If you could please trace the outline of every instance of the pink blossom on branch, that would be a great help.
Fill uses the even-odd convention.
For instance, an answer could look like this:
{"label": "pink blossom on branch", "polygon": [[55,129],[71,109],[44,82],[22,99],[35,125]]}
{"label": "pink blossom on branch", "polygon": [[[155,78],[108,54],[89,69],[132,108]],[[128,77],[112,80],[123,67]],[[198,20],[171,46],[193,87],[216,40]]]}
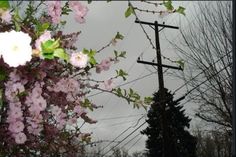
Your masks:
{"label": "pink blossom on branch", "polygon": [[8,11],[3,12],[0,18],[5,22],[8,23],[10,23],[11,19],[12,21],[12,16],[10,12],[10,10],[6,10]]}
{"label": "pink blossom on branch", "polygon": [[104,81],[104,86],[107,91],[112,91],[113,87],[112,86],[113,80],[111,79]]}
{"label": "pink blossom on branch", "polygon": [[9,131],[11,131],[13,133],[18,133],[23,131],[24,127],[24,123],[20,121],[16,121],[15,123],[11,123],[9,126]]}
{"label": "pink blossom on branch", "polygon": [[96,65],[96,71],[97,73],[101,73],[101,71],[105,71],[109,70],[109,69],[111,65],[111,58],[107,58],[109,59],[105,59],[101,61],[101,63]]}
{"label": "pink blossom on branch", "polygon": [[15,141],[17,144],[24,144],[25,143],[27,139],[26,135],[22,132],[18,133],[14,135]]}
{"label": "pink blossom on branch", "polygon": [[53,24],[59,24],[60,22],[60,18],[62,10],[61,7],[61,1],[57,0],[58,1],[48,1],[46,2],[48,7],[48,14],[51,16]]}
{"label": "pink blossom on branch", "polygon": [[82,5],[79,1],[69,1],[69,6],[73,11],[75,13],[75,17],[74,17],[76,21],[80,23],[84,23],[85,22],[85,18],[84,18],[86,15],[88,11],[88,8],[87,7]]}
{"label": "pink blossom on branch", "polygon": [[46,41],[51,39],[51,35],[50,31],[46,31],[35,41],[35,45],[36,49],[39,49],[37,50],[41,51],[41,44]]}
{"label": "pink blossom on branch", "polygon": [[86,113],[83,108],[79,105],[78,105],[74,107],[73,112],[77,114],[79,116],[80,116],[84,113]]}
{"label": "pink blossom on branch", "polygon": [[88,58],[87,54],[85,54],[81,52],[76,52],[78,53],[72,53],[71,55],[70,62],[73,66],[81,68],[85,68],[87,66]]}

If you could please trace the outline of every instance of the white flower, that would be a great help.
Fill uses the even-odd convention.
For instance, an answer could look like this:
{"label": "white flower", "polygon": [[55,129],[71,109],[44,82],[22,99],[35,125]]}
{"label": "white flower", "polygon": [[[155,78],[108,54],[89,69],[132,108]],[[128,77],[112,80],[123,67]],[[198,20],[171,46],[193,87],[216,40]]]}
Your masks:
{"label": "white flower", "polygon": [[31,60],[32,56],[32,48],[30,44],[31,42],[31,37],[27,34],[23,32],[17,32],[13,30],[11,30],[13,31],[0,33],[0,55],[2,55],[4,62],[8,64],[8,65],[12,67],[16,67],[20,65],[25,65],[26,62]]}
{"label": "white flower", "polygon": [[73,66],[81,68],[85,68],[87,66],[88,58],[87,54],[85,54],[81,52],[76,52],[78,53],[72,53],[70,60],[70,62]]}

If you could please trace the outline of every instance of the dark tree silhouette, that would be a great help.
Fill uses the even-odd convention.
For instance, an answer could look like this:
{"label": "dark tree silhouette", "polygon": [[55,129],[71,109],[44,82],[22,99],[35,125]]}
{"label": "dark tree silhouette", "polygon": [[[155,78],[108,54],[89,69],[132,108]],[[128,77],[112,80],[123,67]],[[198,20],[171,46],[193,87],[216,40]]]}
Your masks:
{"label": "dark tree silhouette", "polygon": [[[196,157],[196,138],[190,134],[187,128],[189,128],[189,123],[191,120],[186,116],[185,116],[183,107],[179,105],[179,102],[173,101],[173,95],[165,89],[165,96],[166,104],[165,111],[166,119],[165,123],[167,127],[166,132],[169,138],[169,147],[171,151],[171,156],[176,157]],[[147,122],[149,124],[147,128],[140,133],[144,134],[148,136],[146,143],[146,147],[148,150],[148,156],[151,157],[163,156],[163,144],[162,146],[163,138],[162,119],[163,111],[159,103],[160,101],[159,92],[155,93],[153,98],[154,102],[151,107],[148,113],[148,117]]]}

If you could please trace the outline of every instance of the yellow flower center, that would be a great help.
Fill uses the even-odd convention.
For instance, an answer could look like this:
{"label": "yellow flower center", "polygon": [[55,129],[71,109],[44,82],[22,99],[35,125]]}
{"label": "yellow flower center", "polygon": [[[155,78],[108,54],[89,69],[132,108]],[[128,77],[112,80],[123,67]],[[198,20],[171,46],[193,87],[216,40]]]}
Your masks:
{"label": "yellow flower center", "polygon": [[14,52],[18,52],[19,48],[17,45],[14,45],[12,48],[13,53]]}
{"label": "yellow flower center", "polygon": [[79,56],[77,56],[77,59],[80,60],[82,58]]}

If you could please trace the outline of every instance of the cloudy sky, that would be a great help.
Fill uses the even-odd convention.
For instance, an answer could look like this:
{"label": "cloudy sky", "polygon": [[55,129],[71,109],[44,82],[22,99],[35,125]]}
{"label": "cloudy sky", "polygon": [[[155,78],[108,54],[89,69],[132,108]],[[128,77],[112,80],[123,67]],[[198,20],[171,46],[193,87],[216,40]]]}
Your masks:
{"label": "cloudy sky", "polygon": [[[127,71],[129,75],[127,81],[117,80],[115,83],[115,87],[124,83],[128,83],[121,88],[132,88],[138,92],[141,96],[151,96],[158,88],[158,77],[156,73],[153,73],[157,70],[151,66],[136,63],[136,61],[139,56],[146,61],[152,61],[155,57],[155,52],[150,45],[139,24],[134,23],[136,17],[132,16],[125,18],[124,14],[128,5],[128,1],[116,1],[108,3],[104,1],[100,2],[93,2],[90,4],[83,2],[89,9],[88,15],[86,17],[86,23],[81,25],[75,22],[73,16],[69,16],[67,25],[65,32],[82,31],[82,32],[77,43],[80,50],[84,48],[98,50],[110,41],[118,31],[125,36],[124,40],[118,42],[116,46],[112,46],[106,49],[97,55],[98,62],[102,60],[104,57],[113,56],[113,51],[115,50],[127,52],[127,58],[112,66],[109,72],[105,72],[98,75],[94,74],[94,78],[98,80],[105,80],[115,75],[115,69],[122,69]],[[143,109],[133,109],[131,104],[127,104],[127,102],[108,93],[101,93],[90,97],[93,102],[98,105],[103,105],[104,107],[88,114],[93,118],[98,120],[97,124],[90,125],[86,124],[82,127],[82,131],[93,132],[93,141],[106,140],[113,140],[125,130],[128,130],[121,136],[115,140],[120,141],[129,134],[136,128],[145,121],[145,116],[142,116],[147,112]],[[174,1],[173,4],[176,7],[180,5],[186,8],[186,16],[175,14],[162,17],[156,14],[144,13],[137,12],[137,13],[141,21],[153,22],[156,20],[160,23],[164,22],[168,25],[179,26],[183,29],[187,28],[186,24],[188,18],[191,22],[191,15],[195,2],[183,1]],[[160,42],[162,55],[170,58],[173,60],[181,59],[177,56],[177,51],[172,49],[170,44],[166,39],[176,42],[180,41],[179,30],[165,28],[160,33]],[[129,153],[136,151],[140,151],[145,149],[145,143],[146,137],[142,135],[137,135],[140,131],[136,131],[132,135],[119,145],[121,147],[125,144],[124,148],[129,149]],[[183,82],[169,74],[173,70],[169,70],[164,74],[165,87],[173,91],[183,84]],[[154,10],[160,9],[152,5],[141,2],[133,1],[132,4],[140,8]],[[150,36],[154,44],[155,44],[154,30],[148,26],[144,26],[145,29]],[[193,105],[189,104],[185,106],[187,115],[193,118],[192,115]],[[176,100],[187,90],[183,87],[175,96]],[[103,150],[104,154],[113,145],[117,143],[113,143]],[[163,59],[164,64],[175,65],[167,60]],[[108,144],[108,142],[101,143],[101,149]],[[145,129],[146,125],[143,125],[139,130]],[[136,81],[132,81],[138,78],[143,78]],[[134,137],[134,139],[128,143],[127,142]],[[133,145],[138,139],[139,141],[134,145]],[[95,94],[100,91],[94,91]]]}

